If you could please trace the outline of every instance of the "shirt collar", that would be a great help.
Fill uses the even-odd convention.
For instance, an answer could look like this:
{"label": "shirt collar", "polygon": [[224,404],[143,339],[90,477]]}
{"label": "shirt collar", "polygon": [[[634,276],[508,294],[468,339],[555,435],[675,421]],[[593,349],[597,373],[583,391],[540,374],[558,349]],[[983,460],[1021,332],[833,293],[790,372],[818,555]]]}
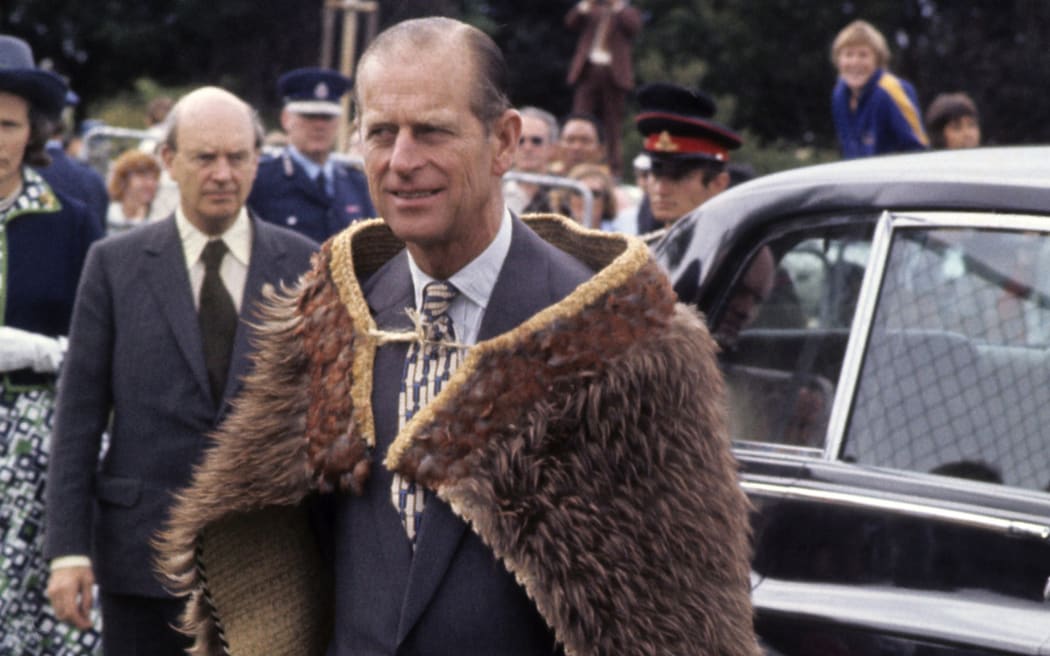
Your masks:
{"label": "shirt collar", "polygon": [[[230,253],[238,262],[247,267],[250,259],[251,239],[251,226],[246,209],[242,206],[237,216],[231,225],[220,237],[227,247]],[[189,221],[180,205],[175,212],[176,224],[186,258],[187,266],[193,266],[199,259],[207,242],[214,238],[201,231]]]}
{"label": "shirt collar", "polygon": [[[510,248],[512,229],[511,211],[504,207],[500,226],[495,237],[486,249],[464,267],[450,277],[448,281],[467,299],[484,310],[488,304],[499,273]],[[409,253],[409,266],[414,286],[416,307],[420,308],[422,304],[423,287],[436,279],[422,271]]]}
{"label": "shirt collar", "polygon": [[303,168],[308,177],[312,180],[316,179],[319,172],[323,170],[328,181],[332,179],[332,169],[331,158],[327,158],[324,165],[319,165],[314,161],[308,158],[292,145],[288,145],[287,150],[291,158]]}

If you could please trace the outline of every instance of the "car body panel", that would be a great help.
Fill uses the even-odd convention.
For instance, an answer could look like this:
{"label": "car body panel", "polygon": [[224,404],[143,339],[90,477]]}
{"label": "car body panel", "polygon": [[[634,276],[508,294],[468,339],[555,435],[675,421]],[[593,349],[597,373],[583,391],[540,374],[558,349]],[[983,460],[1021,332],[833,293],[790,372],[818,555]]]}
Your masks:
{"label": "car body panel", "polygon": [[[1015,444],[992,433],[963,437],[964,415],[998,399],[995,379],[1022,387],[1029,379],[1014,380],[1013,369],[976,374],[943,367],[956,342],[997,364],[1023,362],[1033,388],[1041,388],[1042,356],[1050,347],[969,338],[951,322],[934,330],[912,328],[897,314],[887,279],[910,284],[915,275],[900,266],[909,249],[932,248],[941,271],[957,266],[954,254],[937,239],[959,233],[977,245],[1050,242],[1050,147],[892,156],[810,167],[757,179],[719,195],[676,223],[652,250],[667,269],[681,299],[705,313],[715,334],[753,255],[770,248],[782,266],[790,256],[796,301],[805,306],[804,324],[748,327],[722,353],[731,399],[738,387],[758,401],[773,399],[790,410],[805,383],[829,405],[824,420],[798,441],[775,421],[748,424],[733,438],[743,486],[755,506],[753,578],[756,626],[770,654],[1048,654],[1050,648],[1050,496],[1043,488],[1043,453],[1050,453],[1050,418],[1042,441],[1042,394],[1038,389],[1018,406],[989,410],[993,427],[1007,417],[1025,421],[1031,462],[1014,459],[1004,472],[1005,485],[928,472],[929,463],[954,451],[951,442],[930,446],[929,440],[959,439],[958,454],[970,453],[978,441],[991,439],[1008,454]],[[1044,308],[1039,291],[965,253],[962,267],[983,283]],[[946,400],[924,397],[940,388],[960,389],[947,424],[933,429],[899,422],[932,416]],[[849,272],[851,296],[841,308],[819,298],[813,279],[833,286],[839,270]],[[880,353],[895,341],[920,382],[908,382],[907,367],[880,371]],[[942,345],[924,362],[915,345]],[[900,406],[864,406],[888,394]],[[872,449],[889,449],[888,455],[874,457]]]}

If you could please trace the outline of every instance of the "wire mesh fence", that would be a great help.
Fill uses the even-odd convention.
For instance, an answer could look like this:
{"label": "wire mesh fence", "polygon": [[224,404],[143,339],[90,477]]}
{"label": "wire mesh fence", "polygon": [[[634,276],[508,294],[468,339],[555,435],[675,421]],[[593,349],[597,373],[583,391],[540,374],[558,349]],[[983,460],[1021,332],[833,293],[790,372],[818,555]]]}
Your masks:
{"label": "wire mesh fence", "polygon": [[1050,352],[1047,347],[1050,317],[1047,291],[1050,287],[1050,241],[1044,233],[965,229],[899,230],[890,254],[845,443],[844,457],[859,463],[951,475],[1042,490],[1050,481]]}

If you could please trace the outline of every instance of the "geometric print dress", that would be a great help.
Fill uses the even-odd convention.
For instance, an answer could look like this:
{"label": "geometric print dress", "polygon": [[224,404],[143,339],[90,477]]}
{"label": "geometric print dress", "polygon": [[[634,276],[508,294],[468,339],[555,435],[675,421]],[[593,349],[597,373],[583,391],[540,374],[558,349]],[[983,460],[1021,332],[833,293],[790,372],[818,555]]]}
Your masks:
{"label": "geometric print dress", "polygon": [[[45,592],[50,569],[43,557],[44,495],[50,437],[54,419],[55,385],[15,385],[8,376],[0,372],[0,535],[0,656],[81,656],[101,654],[101,640],[96,630],[82,631],[55,619]],[[5,306],[10,285],[18,282],[8,279],[6,225],[14,219],[32,221],[33,213],[57,211],[58,201],[35,172],[23,167],[24,189],[11,206],[0,210],[0,310]]]}

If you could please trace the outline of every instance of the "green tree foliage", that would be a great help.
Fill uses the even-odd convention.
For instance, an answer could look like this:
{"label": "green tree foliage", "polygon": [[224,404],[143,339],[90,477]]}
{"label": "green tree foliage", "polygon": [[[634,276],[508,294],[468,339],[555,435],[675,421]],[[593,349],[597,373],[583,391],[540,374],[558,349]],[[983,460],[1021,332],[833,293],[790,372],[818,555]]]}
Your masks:
{"label": "green tree foliage", "polygon": [[982,124],[989,142],[1010,143],[1046,142],[1050,136],[1050,124],[1041,118],[1050,110],[1050,97],[1043,92],[1050,82],[1050,51],[1045,46],[1045,35],[1050,33],[1050,3],[1040,0],[704,0],[646,0],[650,18],[638,49],[639,70],[645,80],[666,79],[700,86],[720,100],[720,118],[765,143],[783,142],[828,149],[836,146],[828,102],[836,74],[830,60],[830,44],[839,30],[858,17],[872,22],[887,38],[893,55],[890,69],[916,84],[923,110],[938,93],[956,91],[970,92],[982,111]]}
{"label": "green tree foliage", "polygon": [[280,72],[294,67],[317,64],[319,53],[321,0],[131,0],[14,0],[11,9],[0,12],[0,32],[19,36],[30,42],[38,59],[49,59],[55,71],[67,77],[86,107],[132,88],[136,80],[150,78],[165,86],[221,84],[264,106],[278,103],[274,83]]}
{"label": "green tree foliage", "polygon": [[[667,80],[701,87],[719,102],[718,119],[747,135],[748,143],[743,154],[761,171],[825,158],[837,148],[828,103],[836,75],[829,58],[830,44],[838,30],[857,17],[869,20],[886,35],[894,55],[890,69],[915,83],[923,109],[939,92],[966,91],[977,101],[987,143],[1050,142],[1050,94],[1050,50],[1044,45],[1050,30],[1050,3],[1043,0],[633,0],[647,19],[634,51],[638,82]],[[0,17],[0,32],[19,35],[31,42],[38,56],[52,61],[56,71],[71,78],[86,107],[130,91],[145,78],[167,88],[222,83],[272,114],[279,102],[273,85],[280,72],[319,61],[322,0],[94,0],[8,0]],[[577,36],[564,28],[563,19],[575,0],[380,0],[379,28],[412,16],[445,15],[461,18],[489,32],[506,53],[512,72],[512,102],[542,106],[561,116],[570,109],[572,94],[564,79]],[[630,114],[624,126],[627,157],[638,147]]]}

